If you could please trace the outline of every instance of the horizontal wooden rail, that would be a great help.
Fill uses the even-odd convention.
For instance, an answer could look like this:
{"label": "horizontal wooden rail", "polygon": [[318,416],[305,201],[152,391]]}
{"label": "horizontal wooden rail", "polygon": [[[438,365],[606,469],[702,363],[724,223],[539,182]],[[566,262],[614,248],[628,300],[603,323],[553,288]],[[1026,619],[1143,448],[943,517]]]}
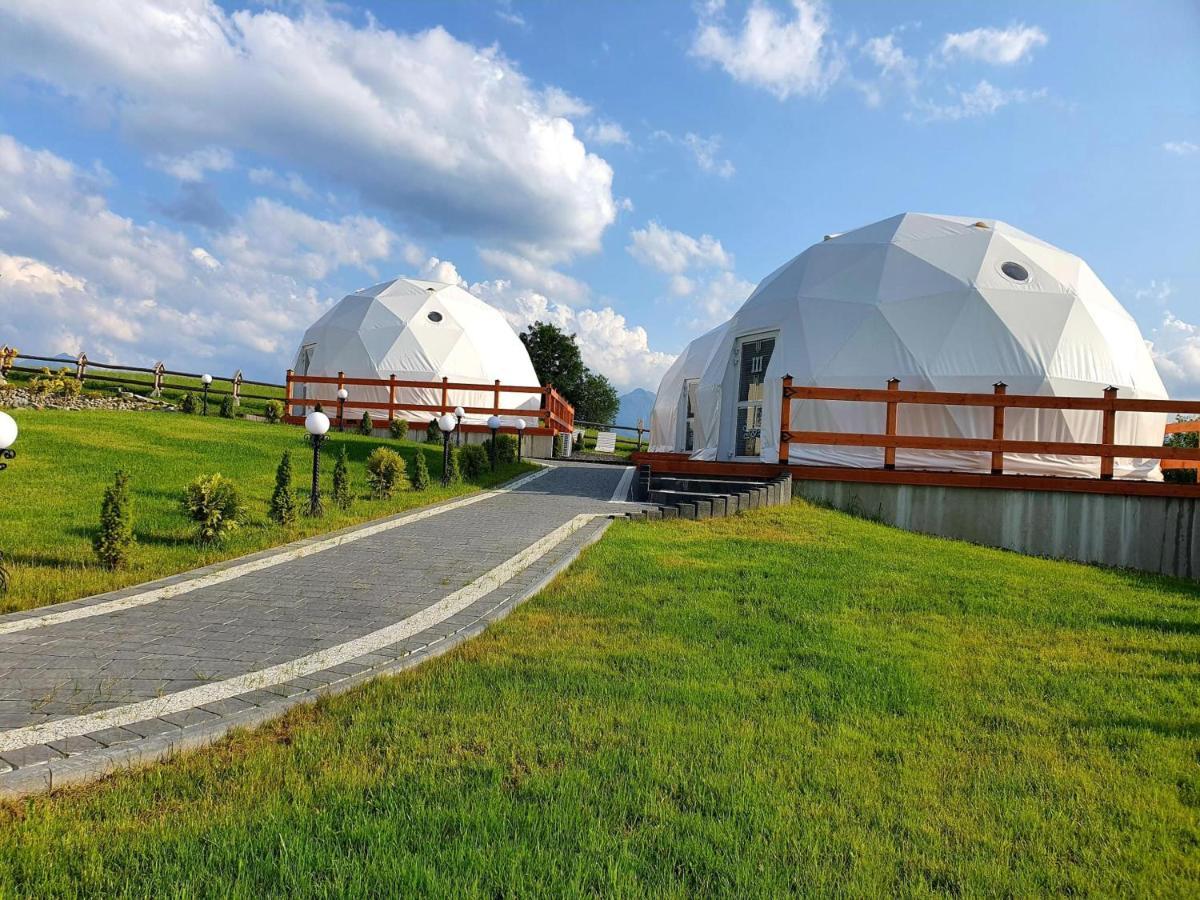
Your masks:
{"label": "horizontal wooden rail", "polygon": [[480,383],[404,380],[358,378],[346,377],[342,379],[330,376],[301,376],[293,375],[290,380],[295,384],[312,384],[344,386],[390,387],[420,389],[440,389],[444,387],[453,390],[467,390],[479,392],[491,392],[497,389],[502,392],[540,394],[549,392],[553,388],[538,386],[518,386],[489,383]]}

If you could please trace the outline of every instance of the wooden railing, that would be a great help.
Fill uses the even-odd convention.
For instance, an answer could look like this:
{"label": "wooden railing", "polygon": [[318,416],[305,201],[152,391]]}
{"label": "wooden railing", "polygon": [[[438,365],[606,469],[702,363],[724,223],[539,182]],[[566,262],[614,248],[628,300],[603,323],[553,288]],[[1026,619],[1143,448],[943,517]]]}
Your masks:
{"label": "wooden railing", "polygon": [[[527,434],[554,434],[573,431],[575,409],[553,387],[504,385],[498,380],[491,383],[452,382],[445,378],[427,381],[398,379],[394,375],[386,379],[349,377],[340,371],[337,376],[301,376],[288,369],[285,382],[285,420],[292,423],[302,422],[306,411],[319,403],[334,423],[338,423],[338,391],[344,387],[351,395],[345,402],[345,407],[361,411],[379,411],[387,415],[382,420],[371,414],[375,427],[386,427],[398,414],[412,412],[429,413],[429,418],[409,423],[423,428],[436,415],[453,412],[459,404],[453,392],[491,393],[493,403],[487,406],[462,404],[464,412],[471,415],[490,415],[538,420],[538,426],[524,429]],[[535,410],[501,406],[501,395],[507,393],[541,395],[541,406]],[[398,396],[397,392],[406,389],[437,391],[438,403],[419,403]],[[386,392],[387,401],[355,399],[354,387],[368,387]],[[487,430],[485,426],[477,423],[463,423],[463,429],[469,431]],[[313,390],[305,390],[305,397],[296,396],[294,386],[311,386]],[[514,433],[515,428],[506,424],[500,430]]]}
{"label": "wooden railing", "polygon": [[[794,385],[791,375],[783,378],[779,464],[788,464],[790,446],[795,443],[823,445],[883,448],[883,468],[894,469],[896,449],[990,452],[992,475],[1003,475],[1005,453],[1024,453],[1099,457],[1101,480],[1112,480],[1114,458],[1160,459],[1165,468],[1200,467],[1200,448],[1115,444],[1116,418],[1119,413],[1151,412],[1184,415],[1200,414],[1200,402],[1119,398],[1117,388],[1108,387],[1100,398],[1070,397],[1008,394],[1003,383],[995,384],[993,394],[902,390],[898,379],[889,380],[886,389],[837,388]],[[1011,408],[1097,411],[1101,416],[1101,441],[1097,443],[1005,439],[1005,411]],[[883,434],[796,430],[791,428],[791,407],[794,400],[813,400],[878,403],[887,405]],[[898,432],[899,407],[906,404],[946,406],[987,407],[992,409],[992,438],[909,435]],[[1200,430],[1200,423],[1180,422],[1167,426],[1168,434]]]}

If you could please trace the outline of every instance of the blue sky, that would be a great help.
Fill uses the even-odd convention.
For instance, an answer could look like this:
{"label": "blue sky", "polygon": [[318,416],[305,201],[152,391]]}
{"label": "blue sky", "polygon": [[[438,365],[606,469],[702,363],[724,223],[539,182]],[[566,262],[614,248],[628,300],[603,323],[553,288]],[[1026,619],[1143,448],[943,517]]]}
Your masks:
{"label": "blue sky", "polygon": [[1084,257],[1137,319],[1174,396],[1200,396],[1200,9],[1192,2],[1116,3],[672,3],[210,3],[203,0],[0,0],[0,340],[33,350],[231,370],[278,377],[305,326],[344,292],[403,273],[458,281],[505,311],[514,325],[547,317],[576,332],[588,360],[622,387],[651,386],[687,340],[729,315],[759,279],[821,237],[908,210],[1000,218]]}

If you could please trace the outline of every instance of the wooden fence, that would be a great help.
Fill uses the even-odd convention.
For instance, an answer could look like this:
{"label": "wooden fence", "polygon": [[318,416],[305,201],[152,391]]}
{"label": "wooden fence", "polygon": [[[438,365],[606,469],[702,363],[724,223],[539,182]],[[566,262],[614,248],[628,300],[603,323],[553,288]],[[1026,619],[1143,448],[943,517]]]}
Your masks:
{"label": "wooden fence", "polygon": [[[430,418],[409,424],[424,427],[433,416],[453,412],[458,404],[452,392],[492,393],[491,406],[462,405],[466,414],[505,416],[538,420],[538,425],[524,429],[527,435],[549,435],[574,431],[574,408],[552,387],[503,385],[499,380],[489,383],[452,382],[445,378],[427,381],[398,379],[394,375],[387,379],[347,377],[342,371],[336,376],[301,376],[288,369],[285,384],[285,421],[296,424],[303,421],[306,410],[319,404],[335,425],[339,424],[337,391],[343,388],[365,387],[386,391],[387,401],[372,401],[350,398],[345,401],[345,406],[358,410],[383,412],[387,417],[381,420],[372,415],[374,427],[385,427],[401,412],[422,412],[431,414]],[[501,406],[501,395],[506,393],[536,394],[541,396],[541,406],[535,410]],[[397,396],[397,390],[416,389],[437,391],[440,399],[438,403],[416,403]],[[486,426],[474,423],[462,423],[463,431],[487,431]],[[304,396],[296,396],[295,386],[311,386],[314,390],[305,389]],[[506,424],[501,431],[515,432],[515,428]]]}
{"label": "wooden fence", "polygon": [[[1200,466],[1200,448],[1115,444],[1117,414],[1143,412],[1191,415],[1200,414],[1200,402],[1118,398],[1118,388],[1108,387],[1100,398],[1008,394],[1003,382],[995,385],[993,394],[901,390],[899,379],[889,380],[886,389],[835,388],[794,385],[790,375],[783,379],[779,463],[788,464],[790,446],[794,443],[883,448],[883,469],[894,470],[896,449],[912,449],[938,451],[973,451],[990,453],[992,475],[1004,475],[1004,458],[1006,453],[1024,453],[1098,457],[1100,479],[1112,480],[1114,458],[1160,459],[1167,468],[1195,468]],[[1101,415],[1101,443],[1005,439],[1005,411],[1010,408],[1096,411]],[[884,433],[862,433],[791,430],[792,401],[811,400],[880,403],[886,406]],[[909,435],[898,432],[899,407],[907,405],[986,407],[992,410],[992,438]],[[1200,423],[1179,422],[1168,425],[1167,433],[1180,433],[1200,430]]]}
{"label": "wooden fence", "polygon": [[[198,383],[203,374],[168,369],[162,360],[151,367],[125,365],[89,360],[85,352],[74,358],[54,357],[19,353],[15,348],[0,347],[0,376],[12,371],[38,375],[44,369],[52,370],[73,369],[75,378],[82,383],[89,381],[151,389],[151,396],[160,396],[164,389],[198,393],[203,387]],[[219,396],[230,395],[237,404],[243,399],[268,400],[280,400],[280,394],[266,394],[243,391],[244,386],[270,388],[282,393],[284,385],[246,379],[239,368],[232,377],[222,378],[215,376],[208,393]],[[110,374],[114,372],[141,373],[149,378],[133,378]],[[188,383],[172,382],[171,377],[193,379]],[[34,366],[18,364],[18,360],[43,364]]]}

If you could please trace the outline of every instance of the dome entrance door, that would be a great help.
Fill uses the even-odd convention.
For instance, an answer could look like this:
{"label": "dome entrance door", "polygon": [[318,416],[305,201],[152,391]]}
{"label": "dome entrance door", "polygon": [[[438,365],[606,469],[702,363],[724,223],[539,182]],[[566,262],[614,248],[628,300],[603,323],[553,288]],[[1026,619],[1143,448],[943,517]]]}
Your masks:
{"label": "dome entrance door", "polygon": [[764,386],[767,370],[775,344],[775,335],[763,336],[759,335],[740,339],[737,346],[738,389],[736,415],[734,457],[758,459],[762,451],[762,429]]}

